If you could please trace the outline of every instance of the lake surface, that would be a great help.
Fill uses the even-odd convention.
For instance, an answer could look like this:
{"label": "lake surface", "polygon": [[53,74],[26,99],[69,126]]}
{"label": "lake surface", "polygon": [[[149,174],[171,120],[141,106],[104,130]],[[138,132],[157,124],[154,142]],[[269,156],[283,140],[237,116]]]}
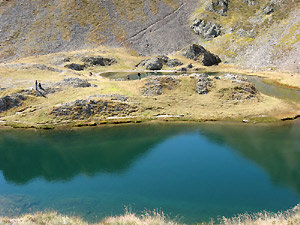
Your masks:
{"label": "lake surface", "polygon": [[78,215],[91,222],[96,222],[107,216],[123,214],[126,206],[136,213],[141,213],[145,210],[160,210],[179,221],[191,224],[223,216],[228,217],[247,212],[251,213],[263,210],[274,211],[289,209],[300,202],[300,121],[281,123],[277,125],[223,124],[216,123],[202,124],[147,124],[92,128],[64,131],[10,130],[0,130],[0,214],[10,216],[47,209],[70,215]]}

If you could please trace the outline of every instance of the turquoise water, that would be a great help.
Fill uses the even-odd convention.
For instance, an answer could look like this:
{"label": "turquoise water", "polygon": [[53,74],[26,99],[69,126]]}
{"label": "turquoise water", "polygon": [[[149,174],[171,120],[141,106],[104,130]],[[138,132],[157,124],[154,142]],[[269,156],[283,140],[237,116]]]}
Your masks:
{"label": "turquoise water", "polygon": [[99,221],[105,216],[124,214],[125,207],[129,207],[133,212],[141,213],[145,210],[160,210],[179,221],[191,224],[223,216],[230,216],[247,212],[251,213],[263,210],[274,211],[285,210],[300,203],[300,121],[292,123],[281,123],[277,125],[259,126],[232,124],[147,124],[92,128],[64,131],[8,130],[0,130],[0,215],[14,215],[48,209],[71,215],[78,215],[91,222]]}

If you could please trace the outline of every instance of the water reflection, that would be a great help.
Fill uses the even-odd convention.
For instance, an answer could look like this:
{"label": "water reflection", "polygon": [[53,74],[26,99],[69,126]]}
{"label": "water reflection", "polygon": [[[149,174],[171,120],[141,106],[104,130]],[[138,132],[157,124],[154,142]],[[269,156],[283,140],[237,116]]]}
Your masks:
{"label": "water reflection", "polygon": [[[106,216],[122,213],[125,205],[133,205],[138,210],[161,208],[166,213],[185,217],[184,222],[193,223],[221,215],[232,216],[238,213],[266,210],[283,210],[293,206],[299,202],[300,185],[300,121],[296,123],[288,123],[264,126],[260,125],[226,124],[178,124],[134,125],[83,129],[68,131],[0,130],[0,168],[5,179],[0,179],[0,215],[16,215],[34,210],[52,209],[63,213],[79,215],[88,220],[95,222]],[[269,177],[273,182],[269,183]]]}
{"label": "water reflection", "polygon": [[215,126],[206,126],[201,133],[211,140],[222,145],[228,145],[242,156],[257,164],[267,172],[275,184],[285,186],[289,186],[299,193],[300,193],[300,122],[299,119],[296,123],[282,124],[279,126],[246,126],[219,125]]}
{"label": "water reflection", "polygon": [[0,167],[6,180],[18,184],[23,184],[37,177],[42,177],[49,181],[58,180],[68,180],[79,174],[85,174],[91,176],[97,173],[103,172],[108,173],[121,173],[128,168],[136,160],[148,151],[152,146],[185,129],[178,129],[174,131],[172,127],[166,126],[130,126],[130,128],[126,127],[111,127],[91,129],[85,129],[65,132],[59,131],[22,131],[18,130],[0,131]]}
{"label": "water reflection", "polygon": [[6,180],[18,184],[23,184],[37,177],[42,177],[49,181],[56,180],[69,180],[79,174],[84,174],[92,176],[98,173],[121,173],[125,171],[137,160],[148,152],[152,147],[176,134],[188,132],[198,129],[202,135],[218,145],[229,145],[242,156],[254,162],[267,172],[275,183],[291,186],[300,194],[300,122],[277,126],[251,126],[222,124],[206,125],[150,125],[97,128],[63,132],[29,131],[24,132],[18,130],[0,131],[0,167]]}

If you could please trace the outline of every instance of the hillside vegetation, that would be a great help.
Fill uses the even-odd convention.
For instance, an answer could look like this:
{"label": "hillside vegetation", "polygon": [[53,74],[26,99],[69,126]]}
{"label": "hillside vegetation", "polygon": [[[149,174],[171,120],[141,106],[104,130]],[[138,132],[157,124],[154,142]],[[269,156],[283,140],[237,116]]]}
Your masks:
{"label": "hillside vegetation", "polygon": [[[129,48],[142,55],[169,54],[173,53],[192,43],[202,44],[207,49],[219,55],[223,62],[253,69],[267,69],[296,72],[300,72],[299,64],[300,46],[299,42],[300,36],[300,9],[298,0],[104,0],[65,0],[61,1],[57,0],[1,0],[0,5],[0,63],[27,56],[94,48],[100,45]],[[217,26],[215,37],[205,38],[192,30],[194,19],[204,20],[208,24],[205,29],[211,31],[212,24]]]}
{"label": "hillside vegetation", "polygon": [[[216,222],[212,221],[208,223],[199,223],[202,224],[207,224],[212,225],[216,224],[227,225],[296,225],[300,223],[300,216],[299,205],[292,209],[285,212],[273,213],[264,212],[251,215],[247,214],[241,215],[231,218],[226,218],[224,217]],[[37,213],[29,215],[25,215],[19,218],[0,218],[0,224],[7,225],[15,224],[18,225],[40,225],[45,224],[49,225],[62,224],[89,225],[89,223],[85,222],[79,218],[75,217],[71,217],[60,215],[54,212],[50,212],[46,213]],[[146,213],[140,216],[129,212],[124,213],[126,214],[116,217],[109,217],[104,219],[100,222],[93,225],[117,225],[115,224],[124,225],[180,225],[182,224],[177,222],[169,219],[162,213],[155,212],[151,213]]]}

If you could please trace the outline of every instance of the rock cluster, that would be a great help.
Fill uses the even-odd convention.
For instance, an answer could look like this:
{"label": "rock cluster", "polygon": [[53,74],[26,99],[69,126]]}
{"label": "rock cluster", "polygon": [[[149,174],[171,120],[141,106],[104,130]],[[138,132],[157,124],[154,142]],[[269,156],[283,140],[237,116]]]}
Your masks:
{"label": "rock cluster", "polygon": [[65,67],[73,70],[80,71],[84,70],[86,67],[91,66],[99,65],[100,66],[110,66],[115,63],[117,63],[117,60],[113,58],[107,58],[100,56],[87,56],[83,58],[82,59],[81,61],[85,64],[81,64],[73,63],[65,65]]}
{"label": "rock cluster", "polygon": [[255,0],[244,0],[242,1],[250,6],[256,5],[255,4]]}
{"label": "rock cluster", "polygon": [[53,109],[51,113],[55,117],[61,117],[71,119],[75,119],[79,120],[88,118],[95,115],[100,116],[104,118],[114,116],[130,116],[138,111],[138,107],[124,102],[114,101],[115,100],[99,99],[94,100],[90,99],[85,99],[83,100],[77,100],[74,102],[67,103]]}
{"label": "rock cluster", "polygon": [[100,56],[96,56],[92,57],[85,57],[81,60],[85,63],[91,66],[97,65],[104,66],[110,66],[115,63],[117,63],[117,60],[113,58],[107,58]]}
{"label": "rock cluster", "polygon": [[65,67],[73,70],[80,71],[84,70],[86,67],[86,65],[79,64],[73,63],[65,65]]}
{"label": "rock cluster", "polygon": [[199,94],[206,94],[210,91],[209,90],[212,86],[212,80],[206,75],[201,75],[199,76],[198,77],[196,83],[196,92]]}
{"label": "rock cluster", "polygon": [[220,58],[216,55],[211,53],[204,48],[204,47],[200,45],[192,44],[182,50],[182,53],[184,57],[197,61],[195,60],[200,60],[204,66],[208,66],[217,65],[221,62]]}
{"label": "rock cluster", "polygon": [[148,78],[148,81],[144,86],[142,90],[142,94],[146,96],[153,96],[160,95],[163,93],[163,89],[173,90],[172,89],[179,83],[179,79],[177,78],[179,77],[166,75],[167,76],[152,76]]}
{"label": "rock cluster", "polygon": [[221,26],[211,21],[207,21],[199,19],[195,19],[191,27],[194,32],[199,35],[208,40],[216,37],[220,36],[221,32]]}
{"label": "rock cluster", "polygon": [[66,78],[60,82],[55,84],[57,86],[70,86],[75,88],[79,88],[90,87],[93,85],[86,80],[70,77],[72,78]]}
{"label": "rock cluster", "polygon": [[169,57],[165,56],[159,56],[157,57],[153,57],[149,59],[143,60],[135,67],[144,67],[148,70],[161,70],[163,66],[163,65],[167,65],[169,67],[176,67],[184,64],[179,60],[177,59],[170,59]]}
{"label": "rock cluster", "polygon": [[0,99],[0,113],[10,109],[14,107],[20,106],[22,103],[22,101],[26,100],[26,97],[24,95],[20,94],[11,94],[13,95],[8,95],[1,98]]}
{"label": "rock cluster", "polygon": [[222,79],[227,80],[231,80],[234,84],[234,86],[229,88],[224,88],[219,91],[221,95],[221,97],[231,100],[239,101],[246,100],[259,97],[258,96],[258,92],[259,93],[255,87],[252,83],[248,82],[246,78],[242,76],[229,74],[226,74],[219,77]]}
{"label": "rock cluster", "polygon": [[207,10],[211,12],[215,12],[221,15],[222,16],[226,16],[226,14],[228,10],[228,6],[229,0],[211,0],[211,1],[208,6],[207,9]]}
{"label": "rock cluster", "polygon": [[275,5],[272,3],[270,3],[268,4],[263,7],[263,9],[262,9],[264,14],[268,15],[274,12],[275,10]]}

